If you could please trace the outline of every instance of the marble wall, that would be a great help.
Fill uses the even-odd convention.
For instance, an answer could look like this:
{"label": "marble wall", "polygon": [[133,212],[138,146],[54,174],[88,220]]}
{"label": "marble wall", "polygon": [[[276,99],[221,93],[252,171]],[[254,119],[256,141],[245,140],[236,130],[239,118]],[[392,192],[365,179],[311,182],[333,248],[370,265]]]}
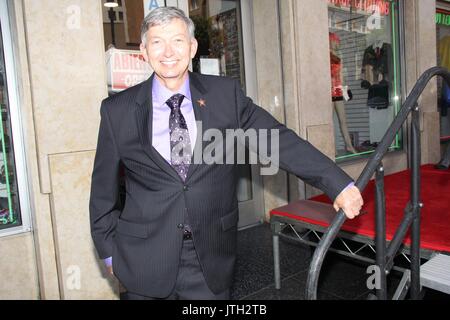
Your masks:
{"label": "marble wall", "polygon": [[[26,35],[34,135],[38,173],[39,188],[35,190],[36,196],[47,195],[52,225],[36,231],[42,258],[49,253],[45,248],[51,243],[45,243],[42,233],[51,231],[53,238],[55,262],[57,275],[54,268],[39,262],[40,273],[43,275],[41,291],[50,298],[72,299],[77,298],[115,298],[114,293],[108,280],[100,275],[100,269],[91,243],[88,219],[88,199],[90,187],[90,177],[98,131],[100,102],[107,95],[101,12],[101,2],[89,0],[65,0],[59,1],[45,0],[39,1],[23,0],[24,27]],[[57,277],[59,298],[55,293],[47,292],[45,278],[51,278],[53,282]],[[35,219],[39,225],[41,217],[38,210]]]}
{"label": "marble wall", "polygon": [[68,154],[53,155],[49,157],[52,188],[52,194],[51,198],[55,237],[57,241],[58,263],[58,270],[62,299],[113,299],[118,289],[118,284],[105,274],[104,264],[98,258],[89,233],[90,227],[88,209],[90,184],[95,151],[87,152],[76,152]]}
{"label": "marble wall", "polygon": [[[88,216],[88,201],[91,175],[98,131],[100,101],[107,96],[101,2],[89,0],[39,0],[13,1],[12,13],[15,18],[17,59],[18,71],[21,82],[21,102],[23,111],[25,139],[33,212],[34,233],[15,240],[13,248],[27,248],[22,258],[9,261],[19,272],[9,280],[7,287],[3,281],[0,285],[0,295],[7,291],[9,298],[76,299],[116,299],[117,285],[102,275],[101,265],[92,246]],[[39,279],[27,287],[22,284],[26,270],[28,279]],[[4,256],[3,250],[11,239],[0,239],[0,250]],[[36,249],[36,258],[31,259],[28,252]]]}
{"label": "marble wall", "polygon": [[[435,22],[436,0],[410,0],[405,7],[405,46],[406,74],[405,85],[406,93],[410,92],[418,79],[425,70],[437,65],[436,40],[436,26]],[[439,119],[439,114],[437,108],[437,84],[435,79],[428,84],[419,101],[419,106],[421,109],[421,133],[422,163],[437,163],[440,159],[440,144],[439,139],[440,135],[439,128],[440,124]]]}
{"label": "marble wall", "polygon": [[8,300],[12,299],[16,300],[33,300],[39,298],[38,279],[36,268],[35,251],[33,236],[29,233],[8,237],[0,239],[0,267],[2,279],[0,283],[0,300]]}
{"label": "marble wall", "polygon": [[[285,114],[283,85],[282,74],[282,65],[279,34],[280,35],[278,16],[277,18],[278,7],[277,2],[272,0],[260,0],[252,2],[253,12],[256,65],[258,99],[257,104],[264,108],[273,115],[276,119],[282,123],[286,123]],[[285,172],[279,171],[277,175],[263,177],[264,193],[264,211],[267,219],[269,219],[269,213],[271,209],[286,204],[287,196],[287,176]]]}

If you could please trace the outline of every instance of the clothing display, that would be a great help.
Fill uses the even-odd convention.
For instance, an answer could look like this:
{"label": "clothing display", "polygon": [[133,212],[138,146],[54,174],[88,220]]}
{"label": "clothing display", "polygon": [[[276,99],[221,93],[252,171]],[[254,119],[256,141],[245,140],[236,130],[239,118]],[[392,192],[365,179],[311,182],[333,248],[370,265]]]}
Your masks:
{"label": "clothing display", "polygon": [[341,59],[334,54],[335,53],[330,52],[331,71],[332,89],[332,101],[342,101],[343,99],[342,81],[341,74],[342,65],[341,63]]}
{"label": "clothing display", "polygon": [[440,60],[440,65],[450,70],[450,36],[446,36],[439,41],[439,53],[441,61]]}
{"label": "clothing display", "polygon": [[371,108],[380,109],[384,109],[388,108],[390,103],[389,82],[389,75],[392,68],[391,65],[392,49],[390,44],[383,42],[385,43],[374,44],[365,49],[363,58],[362,69],[362,80],[361,87],[369,90],[367,105]]}
{"label": "clothing display", "polygon": [[[440,66],[441,66],[450,70],[450,36],[446,36],[439,41],[439,46],[438,50],[440,61]],[[448,114],[448,110],[450,107],[450,88],[445,81],[443,84],[440,108],[440,112],[442,117],[446,117]]]}
{"label": "clothing display", "polygon": [[[439,40],[438,51],[439,56],[440,60],[440,66],[450,70],[450,36],[446,36]],[[440,114],[443,119],[449,117],[448,112],[450,108],[450,88],[448,84],[444,81],[442,86],[440,106]],[[447,142],[447,145],[444,153],[440,161],[435,167],[440,170],[448,170],[450,167],[450,143]],[[445,127],[441,125],[441,135],[446,133]],[[440,123],[445,123],[445,119],[444,121]]]}
{"label": "clothing display", "polygon": [[331,83],[333,106],[337,116],[342,134],[345,144],[346,152],[357,153],[357,152],[352,143],[347,124],[344,100],[347,101],[351,100],[353,96],[347,86],[343,86],[342,63],[342,59],[337,54],[340,42],[339,35],[329,32],[330,48]]}
{"label": "clothing display", "polygon": [[370,108],[379,109],[385,109],[389,107],[389,84],[387,81],[383,80],[378,84],[374,84],[369,87],[368,97],[368,101],[367,103]]}
{"label": "clothing display", "polygon": [[450,88],[447,83],[445,83],[443,84],[441,101],[440,109],[440,113],[442,117],[446,117],[448,114],[448,110],[450,107]]}

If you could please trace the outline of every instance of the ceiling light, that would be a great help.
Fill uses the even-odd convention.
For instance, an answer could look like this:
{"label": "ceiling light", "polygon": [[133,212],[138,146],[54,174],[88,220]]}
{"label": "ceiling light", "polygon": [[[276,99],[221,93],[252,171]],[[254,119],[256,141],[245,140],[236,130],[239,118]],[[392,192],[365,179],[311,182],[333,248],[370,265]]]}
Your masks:
{"label": "ceiling light", "polygon": [[104,3],[104,6],[110,8],[118,7],[118,3],[117,3],[113,1],[108,1]]}

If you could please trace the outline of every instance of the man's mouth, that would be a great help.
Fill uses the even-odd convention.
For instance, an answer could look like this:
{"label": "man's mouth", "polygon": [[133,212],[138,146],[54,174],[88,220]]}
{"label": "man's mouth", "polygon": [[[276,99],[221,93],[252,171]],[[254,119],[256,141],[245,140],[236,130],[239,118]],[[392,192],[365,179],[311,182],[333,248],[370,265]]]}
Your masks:
{"label": "man's mouth", "polygon": [[176,64],[178,62],[176,61],[162,61],[161,63],[164,65],[168,66],[172,66]]}

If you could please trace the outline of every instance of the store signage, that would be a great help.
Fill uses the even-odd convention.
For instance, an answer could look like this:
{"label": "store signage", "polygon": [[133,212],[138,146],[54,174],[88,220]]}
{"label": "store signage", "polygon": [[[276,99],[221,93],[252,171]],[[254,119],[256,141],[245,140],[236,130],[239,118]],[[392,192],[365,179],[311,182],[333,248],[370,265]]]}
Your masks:
{"label": "store signage", "polygon": [[144,16],[145,16],[152,11],[160,7],[171,6],[177,7],[178,5],[178,1],[176,0],[143,0],[144,6]]}
{"label": "store signage", "polygon": [[376,13],[382,15],[389,15],[390,11],[390,2],[385,0],[328,0],[328,3],[336,7],[346,8],[350,9],[350,8],[354,9],[371,14]]}
{"label": "store signage", "polygon": [[164,7],[165,3],[164,4],[164,0],[144,0],[144,16],[145,16],[152,11],[160,7]]}
{"label": "store signage", "polygon": [[436,23],[437,25],[450,26],[450,11],[445,10],[441,9],[437,9],[436,16]]}
{"label": "store signage", "polygon": [[114,92],[118,92],[140,83],[148,79],[152,72],[150,67],[147,62],[145,62],[144,58],[140,51],[120,50],[116,49],[112,51],[110,59],[111,89]]}

